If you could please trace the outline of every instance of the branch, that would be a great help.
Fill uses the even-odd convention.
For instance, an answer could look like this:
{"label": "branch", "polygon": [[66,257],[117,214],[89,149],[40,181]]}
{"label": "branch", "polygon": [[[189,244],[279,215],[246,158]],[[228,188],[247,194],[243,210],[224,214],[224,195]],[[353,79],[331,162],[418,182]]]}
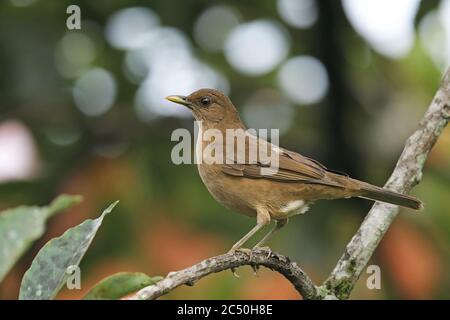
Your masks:
{"label": "branch", "polygon": [[[450,117],[450,68],[443,79],[441,85],[423,118],[420,122],[418,128],[409,138],[393,172],[385,186],[385,188],[402,193],[407,193],[421,180],[423,167],[428,154],[447,124]],[[369,212],[359,229],[347,246],[345,251],[328,279],[323,285],[329,294],[333,294],[340,299],[347,299],[355,284],[371,257],[375,249],[398,213],[398,206],[376,202]]]}
{"label": "branch", "polygon": [[318,298],[317,290],[310,278],[306,274],[295,262],[291,262],[288,257],[268,251],[262,248],[258,248],[249,253],[241,251],[237,251],[232,254],[229,253],[206,259],[197,264],[185,269],[175,272],[169,273],[167,277],[160,281],[155,285],[149,286],[141,290],[130,299],[155,299],[169,292],[179,286],[184,284],[191,286],[200,279],[212,273],[216,273],[228,269],[234,270],[235,268],[246,265],[252,266],[256,273],[258,266],[263,266],[278,272],[288,279],[299,293],[306,299],[314,299]]}
{"label": "branch", "polygon": [[[357,232],[347,246],[345,251],[329,277],[322,286],[316,287],[310,279],[298,265],[287,257],[273,252],[269,256],[268,251],[261,249],[252,250],[250,254],[239,251],[233,254],[225,254],[207,259],[193,266],[176,272],[172,272],[165,278],[155,285],[149,286],[139,291],[130,299],[155,299],[184,284],[192,286],[198,280],[210,274],[246,265],[250,265],[255,269],[260,266],[264,266],[280,273],[285,276],[305,299],[344,299],[348,298],[355,284],[371,257],[375,249],[398,213],[398,206],[376,202],[368,214]],[[420,122],[417,130],[410,136],[391,176],[386,184],[385,188],[402,193],[407,193],[421,180],[423,167],[428,154],[447,124],[450,117],[450,68],[443,79],[441,85],[427,111]]]}

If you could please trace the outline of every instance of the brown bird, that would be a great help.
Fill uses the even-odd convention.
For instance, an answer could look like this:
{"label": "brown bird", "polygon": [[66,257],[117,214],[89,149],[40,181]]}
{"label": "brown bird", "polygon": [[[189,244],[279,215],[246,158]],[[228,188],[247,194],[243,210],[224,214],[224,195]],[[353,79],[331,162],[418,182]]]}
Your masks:
{"label": "brown bird", "polygon": [[[237,242],[233,246],[230,252],[237,250],[259,230],[270,223],[272,219],[276,221],[275,226],[254,247],[260,247],[278,230],[288,222],[289,217],[307,212],[309,205],[318,200],[356,197],[385,202],[414,209],[422,209],[422,203],[416,198],[391,191],[351,178],[346,175],[328,169],[317,161],[274,145],[249,133],[241,120],[235,107],[227,96],[218,90],[210,89],[201,89],[188,96],[175,95],[167,97],[168,100],[185,106],[191,110],[196,120],[202,122],[196,145],[196,155],[203,158],[202,162],[197,160],[200,177],[211,194],[219,203],[232,210],[256,218],[256,226]],[[277,169],[273,170],[259,157],[250,161],[249,151],[255,146],[262,149],[267,148],[268,152],[277,155]],[[205,141],[201,135],[210,129],[223,134],[224,140]],[[209,155],[207,148],[211,148],[211,144],[221,147],[224,153],[222,161],[213,162],[214,152]],[[242,137],[245,142],[245,150],[236,148],[235,143]],[[231,139],[225,139],[230,128],[239,133]]]}

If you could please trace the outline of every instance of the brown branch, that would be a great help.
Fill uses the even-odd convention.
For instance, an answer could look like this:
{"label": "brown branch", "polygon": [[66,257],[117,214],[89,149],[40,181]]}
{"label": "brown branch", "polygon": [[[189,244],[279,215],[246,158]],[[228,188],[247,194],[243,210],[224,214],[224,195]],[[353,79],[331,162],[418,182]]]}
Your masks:
{"label": "brown branch", "polygon": [[[345,251],[330,276],[321,287],[316,287],[310,279],[296,263],[290,261],[288,257],[275,253],[269,256],[267,251],[260,249],[254,250],[251,255],[239,251],[233,254],[226,254],[210,258],[188,268],[170,274],[155,285],[149,286],[141,290],[131,298],[136,299],[154,299],[163,295],[183,284],[192,285],[200,279],[210,274],[247,265],[255,267],[264,266],[280,273],[285,276],[305,299],[344,299],[348,298],[355,284],[382,238],[398,213],[398,206],[376,202],[370,211],[357,232],[347,246]],[[440,87],[417,129],[409,138],[393,172],[385,187],[396,192],[407,193],[420,181],[424,164],[428,154],[447,124],[450,117],[450,68],[443,79]]]}
{"label": "brown branch", "polygon": [[259,266],[263,266],[278,272],[288,279],[299,293],[306,299],[315,299],[319,297],[316,288],[313,283],[303,270],[298,266],[296,262],[291,262],[288,257],[262,249],[256,249],[249,253],[241,251],[237,251],[232,254],[225,254],[206,259],[197,264],[185,269],[175,272],[169,273],[166,278],[160,281],[155,285],[149,286],[139,291],[132,299],[155,299],[167,293],[181,285],[188,285],[192,286],[198,280],[212,273],[216,273],[229,269],[233,270],[238,267],[247,265],[251,266],[256,270]]}

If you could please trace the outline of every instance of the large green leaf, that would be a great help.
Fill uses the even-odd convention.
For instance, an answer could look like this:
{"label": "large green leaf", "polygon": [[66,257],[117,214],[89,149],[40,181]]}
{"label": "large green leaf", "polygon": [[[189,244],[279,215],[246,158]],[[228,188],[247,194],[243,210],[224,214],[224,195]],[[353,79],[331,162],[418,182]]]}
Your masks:
{"label": "large green leaf", "polygon": [[163,278],[158,276],[152,277],[142,273],[121,272],[105,278],[95,285],[87,294],[83,299],[90,300],[103,300],[107,299],[109,300],[118,299],[147,286],[155,284]]}
{"label": "large green leaf", "polygon": [[45,230],[45,223],[48,218],[72,205],[81,201],[81,197],[77,196],[61,195],[54,200],[48,207],[26,206],[22,206],[6,210],[0,214],[0,282],[16,262],[24,253],[36,239],[42,236]]}
{"label": "large green leaf", "polygon": [[78,266],[80,262],[90,245],[105,216],[112,211],[118,202],[117,200],[105,210],[99,218],[93,220],[89,219],[74,227],[69,229],[61,236],[53,239],[46,243],[36,256],[31,265],[23,277],[20,290],[19,299],[24,300],[44,300],[53,299],[65,283],[68,277],[67,268],[73,266]]}

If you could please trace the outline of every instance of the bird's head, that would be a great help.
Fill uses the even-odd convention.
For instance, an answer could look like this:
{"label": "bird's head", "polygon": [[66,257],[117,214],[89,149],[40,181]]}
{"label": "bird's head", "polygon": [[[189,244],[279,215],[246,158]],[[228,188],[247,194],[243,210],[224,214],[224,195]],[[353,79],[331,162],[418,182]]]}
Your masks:
{"label": "bird's head", "polygon": [[230,127],[238,124],[242,125],[236,109],[229,98],[225,94],[218,90],[212,89],[201,89],[190,94],[189,96],[173,95],[166,97],[166,99],[172,102],[180,104],[185,106],[191,110],[196,120],[203,121],[212,125],[224,122],[227,122]]}

